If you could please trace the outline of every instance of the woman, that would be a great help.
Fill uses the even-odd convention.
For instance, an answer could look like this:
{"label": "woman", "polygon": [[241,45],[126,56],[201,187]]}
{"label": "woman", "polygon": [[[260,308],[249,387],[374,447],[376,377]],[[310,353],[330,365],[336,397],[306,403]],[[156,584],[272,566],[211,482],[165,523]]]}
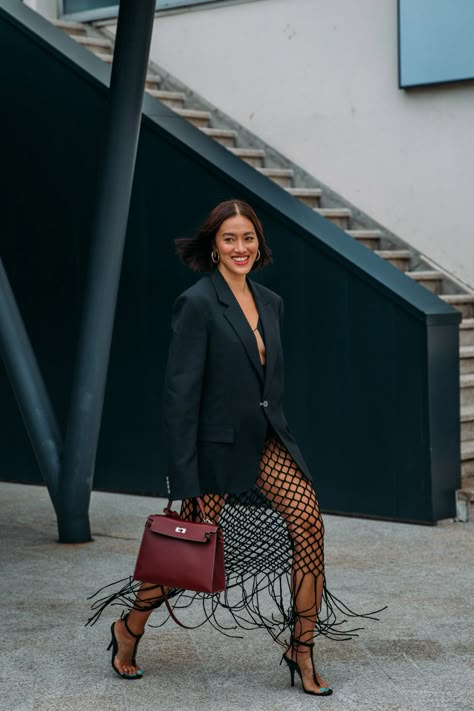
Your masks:
{"label": "woman", "polygon": [[[208,517],[222,525],[225,537],[227,592],[211,596],[208,617],[214,626],[229,630],[218,618],[219,606],[233,617],[236,626],[265,628],[285,649],[282,659],[288,665],[293,687],[295,671],[300,677],[305,694],[329,695],[333,692],[314,666],[312,652],[316,633],[348,636],[336,630],[335,607],[352,614],[331,597],[325,587],[323,548],[324,528],[309,471],[286,422],[282,407],[283,383],[283,363],[280,333],[284,305],[279,295],[248,279],[249,273],[268,264],[272,259],[260,223],[252,208],[242,201],[224,201],[211,212],[195,238],[177,240],[178,255],[192,270],[209,273],[177,298],[174,306],[172,332],[164,390],[164,440],[168,447],[168,485],[170,498],[182,500],[181,516],[190,519],[196,516],[194,497],[202,497]],[[150,612],[160,605],[169,590],[143,582],[129,605],[130,612],[112,625],[112,667],[122,678],[137,679],[143,675],[134,658]],[[260,609],[260,598],[266,591],[277,605],[279,615],[264,616]],[[107,604],[129,597],[133,584],[103,601],[98,615]],[[187,596],[188,602],[201,595],[172,590],[175,608]],[[324,597],[326,617],[319,615]]]}

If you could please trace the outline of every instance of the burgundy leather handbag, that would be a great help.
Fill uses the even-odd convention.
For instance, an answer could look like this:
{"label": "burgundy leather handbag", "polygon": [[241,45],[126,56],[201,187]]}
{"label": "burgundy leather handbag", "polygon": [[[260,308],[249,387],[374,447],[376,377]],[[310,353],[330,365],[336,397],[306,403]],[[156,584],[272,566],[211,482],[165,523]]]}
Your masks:
{"label": "burgundy leather handbag", "polygon": [[172,500],[170,500],[162,515],[150,515],[146,522],[133,576],[134,580],[198,592],[213,593],[225,590],[224,543],[222,528],[207,519],[201,499],[197,498],[203,522],[194,522],[182,519],[180,515],[171,509]]}

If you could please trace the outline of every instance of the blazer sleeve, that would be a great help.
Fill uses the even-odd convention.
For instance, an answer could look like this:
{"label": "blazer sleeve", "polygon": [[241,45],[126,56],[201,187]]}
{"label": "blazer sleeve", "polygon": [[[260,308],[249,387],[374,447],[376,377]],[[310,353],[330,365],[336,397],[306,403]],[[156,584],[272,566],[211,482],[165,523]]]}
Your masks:
{"label": "blazer sleeve", "polygon": [[175,301],[172,318],[172,331],[165,377],[163,407],[164,444],[166,449],[168,491],[171,497],[178,498],[196,496],[200,494],[197,448],[199,413],[207,349],[207,326],[203,311],[188,295],[183,294]]}

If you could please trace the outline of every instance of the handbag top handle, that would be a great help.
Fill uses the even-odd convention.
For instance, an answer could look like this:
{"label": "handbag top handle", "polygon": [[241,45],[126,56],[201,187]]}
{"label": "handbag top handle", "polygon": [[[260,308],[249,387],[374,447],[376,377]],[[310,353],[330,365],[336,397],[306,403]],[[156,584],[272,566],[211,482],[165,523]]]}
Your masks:
{"label": "handbag top handle", "polygon": [[[195,497],[198,504],[200,510],[201,518],[204,523],[213,524],[213,522],[207,517],[201,497]],[[167,505],[164,510],[165,515],[166,514],[171,511],[172,504],[174,499],[169,499]]]}

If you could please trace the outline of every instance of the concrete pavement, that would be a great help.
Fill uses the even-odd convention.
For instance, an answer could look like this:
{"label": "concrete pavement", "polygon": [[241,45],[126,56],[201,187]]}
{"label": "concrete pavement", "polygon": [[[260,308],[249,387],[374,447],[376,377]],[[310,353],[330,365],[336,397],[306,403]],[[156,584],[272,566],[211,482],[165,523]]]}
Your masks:
{"label": "concrete pavement", "polygon": [[56,544],[55,517],[45,488],[0,482],[0,549],[2,617],[0,621],[0,710],[5,711],[176,711],[188,708],[199,711],[300,711],[322,707],[335,711],[471,711],[474,707],[474,521],[464,524],[445,522],[433,528],[413,525],[326,516],[326,566],[329,589],[354,609],[371,609],[388,604],[379,622],[367,622],[358,639],[347,642],[318,641],[316,648],[318,667],[334,688],[334,696],[320,699],[303,694],[298,680],[296,689],[290,689],[288,670],[278,664],[281,652],[265,632],[247,632],[243,639],[229,640],[206,626],[190,633],[169,622],[161,629],[148,629],[138,651],[145,678],[136,682],[123,681],[113,673],[107,648],[114,611],[110,609],[93,629],[83,627],[88,615],[87,596],[106,583],[123,577],[131,572],[146,515],[163,510],[162,501],[149,498],[94,492],[91,510],[94,543],[73,546]]}

